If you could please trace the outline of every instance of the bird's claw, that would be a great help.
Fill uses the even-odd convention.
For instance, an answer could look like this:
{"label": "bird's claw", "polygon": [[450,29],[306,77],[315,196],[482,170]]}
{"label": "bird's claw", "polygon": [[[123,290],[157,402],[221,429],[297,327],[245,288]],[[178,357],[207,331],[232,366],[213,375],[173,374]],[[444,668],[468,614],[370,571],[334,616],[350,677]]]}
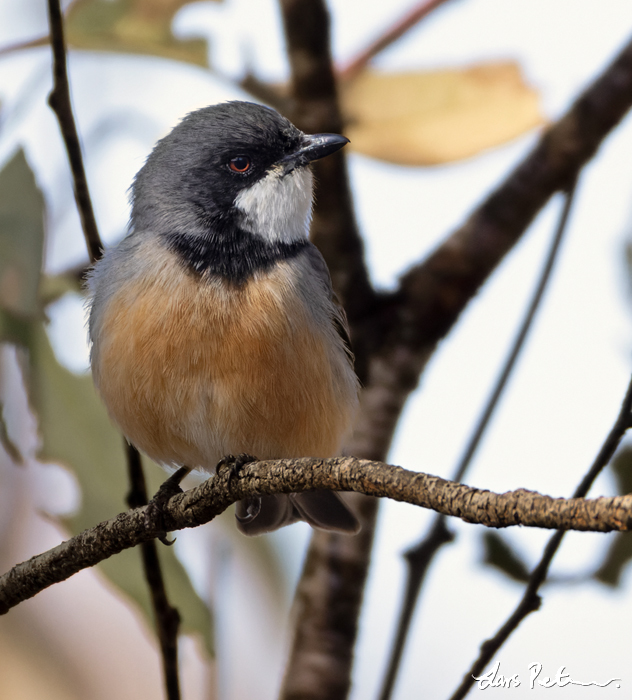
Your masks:
{"label": "bird's claw", "polygon": [[226,468],[230,469],[228,477],[229,481],[238,476],[242,468],[249,463],[259,461],[257,457],[244,453],[242,453],[236,456],[230,454],[223,457],[218,463],[216,469],[218,474],[222,468]]}
{"label": "bird's claw", "polygon": [[[185,467],[179,469],[165,481],[161,485],[156,493],[147,505],[144,518],[146,526],[150,527],[157,522],[162,523],[164,519],[166,503],[175,495],[183,492],[180,485],[183,478],[191,471]],[[167,546],[171,546],[175,543],[175,539],[169,540],[166,531],[162,531],[156,536],[160,541]]]}

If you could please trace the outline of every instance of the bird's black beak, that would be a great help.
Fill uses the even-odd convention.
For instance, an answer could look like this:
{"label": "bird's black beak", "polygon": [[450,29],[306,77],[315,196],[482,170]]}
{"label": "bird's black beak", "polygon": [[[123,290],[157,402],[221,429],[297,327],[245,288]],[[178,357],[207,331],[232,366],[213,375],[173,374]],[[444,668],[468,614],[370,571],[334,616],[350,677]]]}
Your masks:
{"label": "bird's black beak", "polygon": [[298,150],[282,158],[278,163],[284,167],[284,174],[288,174],[293,170],[298,167],[306,165],[311,162],[325,157],[337,151],[350,141],[346,137],[336,134],[318,134],[314,135],[304,135],[301,146]]}

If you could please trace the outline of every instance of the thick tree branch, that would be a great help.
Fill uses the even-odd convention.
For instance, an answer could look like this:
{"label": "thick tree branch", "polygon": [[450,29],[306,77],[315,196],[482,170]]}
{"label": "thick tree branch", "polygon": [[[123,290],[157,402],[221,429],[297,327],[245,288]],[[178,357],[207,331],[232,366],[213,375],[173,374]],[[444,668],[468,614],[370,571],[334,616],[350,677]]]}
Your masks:
{"label": "thick tree branch", "polygon": [[518,525],[542,528],[602,532],[632,530],[632,495],[592,499],[574,498],[554,498],[522,489],[499,494],[378,462],[347,457],[327,459],[293,459],[257,462],[245,465],[236,477],[229,467],[197,487],[169,499],[162,509],[152,509],[148,516],[146,507],[136,508],[99,524],[50,550],[18,565],[0,578],[0,614],[45,588],[126,549],[158,537],[162,532],[194,527],[209,522],[236,501],[257,494],[289,493],[317,489],[352,491],[375,497],[387,497],[426,508],[470,522],[497,528]]}
{"label": "thick tree branch", "polygon": [[555,192],[568,188],[582,167],[594,154],[605,137],[620,121],[632,105],[632,41],[624,49],[615,60],[576,101],[565,116],[546,130],[535,148],[504,182],[427,260],[411,269],[401,280],[401,313],[405,323],[396,331],[407,346],[417,351],[429,352],[451,328],[468,302],[526,229],[535,216]]}
{"label": "thick tree branch", "polygon": [[[355,220],[344,154],[340,152],[313,164],[317,183],[315,208],[311,229],[311,238],[321,251],[328,264],[334,287],[344,305],[352,325],[356,319],[368,315],[373,309],[376,300],[364,261],[363,244]],[[291,93],[293,108],[289,116],[298,127],[307,133],[343,132],[344,126],[338,100],[336,83],[329,47],[329,15],[322,0],[280,0],[291,71]]]}
{"label": "thick tree branch", "polygon": [[[352,539],[334,533],[314,532],[296,595],[296,626],[281,697],[287,699],[308,697],[321,700],[346,697],[350,682],[357,627],[372,546],[377,504],[374,500],[357,496],[354,505],[362,526],[360,534]],[[380,318],[381,300],[372,288],[365,262],[363,245],[356,222],[343,151],[315,163],[316,201],[311,229],[311,238],[321,251],[328,265],[334,288],[347,312],[356,360],[356,372],[365,386],[363,397],[368,398],[368,364],[373,347],[378,345],[382,334]],[[294,123],[308,133],[344,131],[329,43],[329,16],[324,0],[280,0],[291,71],[291,96],[294,106],[289,115]],[[353,441],[347,451],[368,458],[386,459],[386,454],[374,441]],[[362,423],[364,412],[362,408],[358,419]]]}
{"label": "thick tree branch", "polygon": [[[355,227],[321,229],[317,214],[313,236],[331,268],[334,284],[346,304],[363,385],[360,415],[348,452],[376,459],[384,459],[401,411],[439,340],[451,329],[461,312],[554,192],[566,187],[632,103],[632,46],[627,48],[561,120],[544,134],[539,146],[493,195],[431,257],[404,276],[397,294],[378,296],[369,287]],[[340,536],[314,533],[304,577],[317,570],[315,560],[329,572],[311,587],[305,580],[300,587],[311,597],[310,609],[318,611],[318,624],[297,632],[297,640],[303,648],[305,663],[296,661],[302,652],[295,644],[287,678],[301,676],[307,681],[285,692],[283,698],[312,698],[343,697],[350,683],[350,663],[343,669],[338,660],[350,660],[369,557],[377,504],[366,499],[358,501],[365,527],[356,545],[343,545]],[[281,2],[293,75],[294,96],[297,102],[295,121],[308,131],[335,129],[339,115],[328,45],[327,11],[321,0],[285,0]],[[350,632],[340,644],[332,646],[332,595],[342,589],[346,613],[335,616],[336,625]],[[325,657],[342,672],[334,685],[318,690],[311,681],[320,674]],[[347,198],[334,195],[325,206],[351,209]],[[344,221],[338,209],[323,213],[321,221]],[[322,183],[328,175],[326,170],[319,176]],[[328,159],[333,169],[336,159]],[[341,582],[339,572],[347,572]]]}

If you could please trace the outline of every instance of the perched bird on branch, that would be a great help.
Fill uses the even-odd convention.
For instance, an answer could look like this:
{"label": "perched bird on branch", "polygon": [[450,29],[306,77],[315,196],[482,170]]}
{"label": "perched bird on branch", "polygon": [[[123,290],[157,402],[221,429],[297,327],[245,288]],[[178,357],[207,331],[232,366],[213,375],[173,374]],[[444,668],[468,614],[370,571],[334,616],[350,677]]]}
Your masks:
{"label": "perched bird on branch", "polygon": [[[183,467],[212,473],[225,454],[250,454],[262,459],[301,457],[329,457],[337,454],[352,422],[357,403],[358,390],[345,315],[334,296],[326,263],[307,237],[312,208],[313,182],[309,164],[342,148],[348,139],[334,134],[306,135],[272,109],[248,102],[229,102],[194,111],[158,143],[133,182],[130,233],[96,264],[89,278],[91,361],[94,381],[111,417],[131,443],[166,468]],[[237,504],[237,526],[249,536],[266,532],[301,519],[318,528],[357,533],[358,521],[336,492],[313,491],[299,494],[255,497]]]}

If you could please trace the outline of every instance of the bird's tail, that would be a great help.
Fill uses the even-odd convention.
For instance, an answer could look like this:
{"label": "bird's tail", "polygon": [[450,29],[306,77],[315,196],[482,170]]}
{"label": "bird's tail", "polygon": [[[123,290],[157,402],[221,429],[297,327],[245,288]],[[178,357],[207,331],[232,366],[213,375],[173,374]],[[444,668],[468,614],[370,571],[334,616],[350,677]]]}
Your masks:
{"label": "bird's tail", "polygon": [[243,533],[250,536],[263,534],[298,521],[303,520],[315,528],[355,535],[360,529],[360,525],[355,515],[337,492],[315,490],[286,495],[280,494],[252,497],[236,503],[237,528]]}

